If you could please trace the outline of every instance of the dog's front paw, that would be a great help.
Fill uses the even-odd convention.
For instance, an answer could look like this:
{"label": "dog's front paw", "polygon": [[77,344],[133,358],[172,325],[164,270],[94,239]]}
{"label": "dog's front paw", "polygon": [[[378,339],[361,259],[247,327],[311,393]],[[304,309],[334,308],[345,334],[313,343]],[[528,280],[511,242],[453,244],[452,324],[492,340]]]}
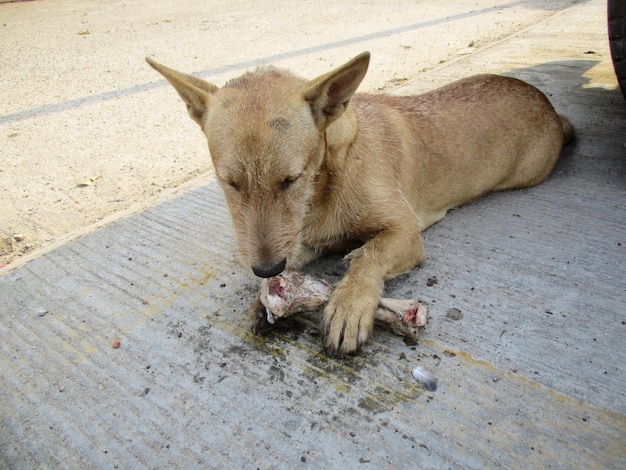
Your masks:
{"label": "dog's front paw", "polygon": [[362,290],[358,291],[351,289],[344,284],[340,283],[332,294],[329,302],[324,310],[324,322],[323,327],[326,339],[326,345],[331,351],[346,354],[356,352],[372,333],[376,309],[380,297],[377,292],[369,293]]}
{"label": "dog's front paw", "polygon": [[274,325],[270,323],[267,319],[267,311],[265,306],[261,303],[259,295],[256,299],[250,309],[249,314],[250,323],[250,327],[251,331],[255,334],[262,335],[272,330]]}

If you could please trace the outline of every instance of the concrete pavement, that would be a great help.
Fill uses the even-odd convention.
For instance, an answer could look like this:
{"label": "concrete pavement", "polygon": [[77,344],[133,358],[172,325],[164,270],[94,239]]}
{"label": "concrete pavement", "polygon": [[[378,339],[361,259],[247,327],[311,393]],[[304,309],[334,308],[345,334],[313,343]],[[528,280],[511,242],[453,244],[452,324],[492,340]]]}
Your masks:
{"label": "concrete pavement", "polygon": [[[243,319],[258,283],[237,264],[229,218],[217,184],[208,183],[69,242],[0,276],[0,378],[0,459],[7,468],[496,468],[623,468],[626,464],[623,438],[626,431],[626,103],[611,83],[603,1],[582,2],[494,45],[458,57],[415,78],[396,93],[419,92],[472,73],[493,71],[518,76],[540,87],[577,128],[577,140],[566,149],[551,178],[536,188],[490,195],[453,212],[425,233],[428,260],[423,267],[388,283],[388,296],[419,298],[430,304],[430,321],[419,344],[409,344],[381,329],[357,357],[342,359],[327,356],[319,340],[315,314],[290,321],[266,338],[251,336]],[[434,371],[439,390],[427,393],[416,384],[409,373],[418,364]],[[310,271],[336,281],[345,267],[340,259],[328,258],[313,266]]]}

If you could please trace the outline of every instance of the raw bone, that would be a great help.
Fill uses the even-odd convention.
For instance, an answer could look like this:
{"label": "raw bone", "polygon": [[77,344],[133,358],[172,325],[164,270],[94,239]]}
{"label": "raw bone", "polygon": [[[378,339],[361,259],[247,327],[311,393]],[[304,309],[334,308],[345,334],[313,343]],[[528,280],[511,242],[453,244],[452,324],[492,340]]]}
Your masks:
{"label": "raw bone", "polygon": [[[277,276],[262,281],[260,300],[267,310],[267,321],[273,325],[277,319],[285,318],[300,312],[321,310],[329,300],[332,288],[326,281],[298,272],[285,272]],[[415,300],[404,300],[381,298],[375,315],[375,319],[386,325],[399,335],[411,337],[417,339],[420,331],[426,324],[428,312],[428,307]]]}

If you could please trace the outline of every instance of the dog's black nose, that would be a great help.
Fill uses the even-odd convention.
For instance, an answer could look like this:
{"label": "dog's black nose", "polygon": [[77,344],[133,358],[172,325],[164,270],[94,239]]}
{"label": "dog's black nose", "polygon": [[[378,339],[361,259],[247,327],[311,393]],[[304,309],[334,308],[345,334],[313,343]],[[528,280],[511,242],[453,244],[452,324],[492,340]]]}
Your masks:
{"label": "dog's black nose", "polygon": [[255,275],[262,278],[267,278],[271,277],[276,276],[281,273],[285,269],[287,260],[285,257],[281,261],[274,265],[270,266],[252,266],[252,269]]}

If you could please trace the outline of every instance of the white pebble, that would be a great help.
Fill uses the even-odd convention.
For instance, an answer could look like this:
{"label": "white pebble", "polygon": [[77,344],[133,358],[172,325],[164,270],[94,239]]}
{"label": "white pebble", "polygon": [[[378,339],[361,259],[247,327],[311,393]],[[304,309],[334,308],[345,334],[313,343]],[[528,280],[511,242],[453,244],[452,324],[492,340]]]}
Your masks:
{"label": "white pebble", "polygon": [[421,366],[416,366],[412,371],[413,376],[426,390],[431,391],[435,391],[437,388],[437,383],[432,373],[425,368]]}
{"label": "white pebble", "polygon": [[35,312],[38,316],[42,317],[49,313],[49,311],[47,308],[43,307],[37,307],[33,310],[35,310]]}

